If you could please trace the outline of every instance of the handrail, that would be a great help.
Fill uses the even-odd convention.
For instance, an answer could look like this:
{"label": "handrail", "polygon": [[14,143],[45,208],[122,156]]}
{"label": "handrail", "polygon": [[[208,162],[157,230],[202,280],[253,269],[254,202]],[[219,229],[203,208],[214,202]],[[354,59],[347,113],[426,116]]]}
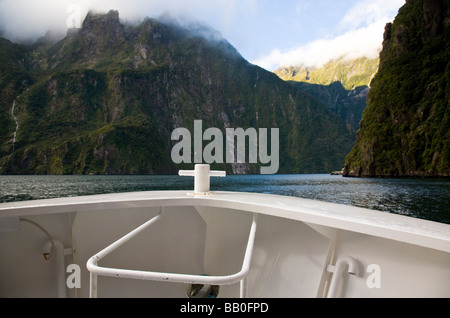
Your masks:
{"label": "handrail", "polygon": [[90,273],[90,298],[97,298],[97,275],[133,279],[179,283],[219,285],[228,285],[241,282],[240,292],[242,297],[246,297],[246,288],[245,279],[249,272],[255,237],[257,221],[257,215],[254,214],[242,266],[240,271],[234,274],[223,276],[208,276],[188,274],[169,273],[135,270],[111,268],[101,267],[97,265],[100,260],[125,243],[154,223],[162,216],[164,207],[162,207],[159,214],[129,233],[124,236],[104,249],[90,258],[87,263],[87,268]]}

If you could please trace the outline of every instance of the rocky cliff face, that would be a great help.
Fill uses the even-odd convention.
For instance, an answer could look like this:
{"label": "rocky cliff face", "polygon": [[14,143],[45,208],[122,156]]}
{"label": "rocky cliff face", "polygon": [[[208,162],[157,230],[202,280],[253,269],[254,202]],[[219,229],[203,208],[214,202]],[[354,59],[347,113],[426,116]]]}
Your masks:
{"label": "rocky cliff face", "polygon": [[348,129],[355,133],[359,128],[359,124],[364,110],[366,106],[366,101],[370,83],[378,69],[379,58],[371,59],[364,57],[356,59],[348,59],[342,58],[330,61],[321,68],[308,68],[301,66],[282,67],[274,71],[277,76],[303,91],[308,93],[315,97],[328,108],[327,109],[336,114],[346,123]]}
{"label": "rocky cliff face", "polygon": [[372,82],[356,143],[354,147],[347,157],[344,176],[450,176],[450,10],[450,3],[445,0],[408,0],[400,10],[394,22],[386,26],[384,37],[383,49],[380,55],[380,64],[379,71]]}
{"label": "rocky cliff face", "polygon": [[328,85],[339,81],[345,89],[349,91],[358,87],[365,86],[369,86],[373,76],[377,73],[379,61],[379,58],[371,58],[363,57],[355,59],[349,59],[342,57],[338,59],[330,61],[320,68],[314,67],[294,66],[282,67],[274,71],[280,78],[286,81],[302,82],[311,84]]}
{"label": "rocky cliff face", "polygon": [[360,86],[350,90],[346,90],[340,81],[334,82],[328,85],[313,84],[302,82],[291,81],[290,84],[303,91],[310,94],[316,98],[329,110],[340,117],[346,124],[348,130],[355,134],[358,129],[362,114],[366,106],[366,101],[369,90],[369,86]]}
{"label": "rocky cliff face", "polygon": [[[354,135],[346,129],[345,123],[316,99],[282,81],[275,75],[249,63],[227,42],[205,27],[196,25],[184,28],[164,20],[148,19],[136,26],[121,24],[117,11],[106,14],[88,14],[81,29],[69,31],[64,39],[54,44],[42,44],[29,47],[20,46],[3,39],[0,48],[0,164],[0,174],[149,174],[174,173],[181,169],[192,168],[192,165],[175,165],[171,159],[171,150],[175,143],[170,137],[174,129],[184,127],[194,133],[194,120],[203,120],[203,128],[216,127],[223,131],[227,128],[280,128],[280,173],[327,172],[340,169],[354,139]],[[249,172],[260,173],[256,165],[223,165],[214,167],[237,173]]]}

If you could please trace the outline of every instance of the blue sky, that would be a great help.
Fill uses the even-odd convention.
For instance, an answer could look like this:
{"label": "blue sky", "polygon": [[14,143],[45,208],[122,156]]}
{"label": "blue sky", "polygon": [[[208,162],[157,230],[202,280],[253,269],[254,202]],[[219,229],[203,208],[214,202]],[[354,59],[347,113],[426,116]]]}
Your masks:
{"label": "blue sky", "polygon": [[44,35],[50,28],[66,31],[68,18],[73,11],[69,10],[71,4],[78,6],[83,17],[88,10],[107,11],[111,9],[119,10],[121,18],[130,21],[140,20],[146,16],[156,17],[165,12],[193,20],[204,22],[218,31],[249,61],[270,70],[282,65],[294,65],[319,66],[331,59],[346,55],[350,57],[367,56],[372,57],[377,56],[380,48],[385,24],[393,20],[405,0],[225,0],[99,0],[0,0],[0,28],[5,36],[15,41],[19,41]]}

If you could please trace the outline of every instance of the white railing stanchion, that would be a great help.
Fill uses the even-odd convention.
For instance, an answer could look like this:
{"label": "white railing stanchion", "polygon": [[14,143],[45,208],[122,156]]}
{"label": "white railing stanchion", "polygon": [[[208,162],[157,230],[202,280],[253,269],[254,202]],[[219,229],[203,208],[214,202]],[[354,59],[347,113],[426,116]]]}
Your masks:
{"label": "white railing stanchion", "polygon": [[164,207],[161,207],[159,214],[154,217],[145,223],[129,233],[107,247],[95,255],[90,258],[87,263],[87,268],[90,272],[90,298],[97,298],[97,277],[98,273],[90,269],[97,267],[97,263],[103,258],[115,250],[138,234],[157,221],[161,216],[164,210]]}
{"label": "white railing stanchion", "polygon": [[162,209],[159,214],[153,218],[121,238],[90,258],[87,263],[87,268],[90,272],[91,276],[90,287],[90,297],[93,298],[97,297],[98,286],[97,285],[97,275],[121,278],[137,279],[155,281],[171,282],[176,283],[214,285],[230,285],[241,281],[241,297],[246,297],[247,291],[245,279],[250,271],[251,262],[255,238],[257,222],[257,215],[253,213],[253,219],[249,234],[247,245],[241,269],[238,273],[222,276],[210,276],[186,274],[166,273],[134,270],[110,268],[102,267],[98,266],[98,261],[147,228],[160,218],[163,211]]}
{"label": "white railing stanchion", "polygon": [[97,298],[97,275],[94,273],[90,272],[90,290],[89,292],[90,298]]}

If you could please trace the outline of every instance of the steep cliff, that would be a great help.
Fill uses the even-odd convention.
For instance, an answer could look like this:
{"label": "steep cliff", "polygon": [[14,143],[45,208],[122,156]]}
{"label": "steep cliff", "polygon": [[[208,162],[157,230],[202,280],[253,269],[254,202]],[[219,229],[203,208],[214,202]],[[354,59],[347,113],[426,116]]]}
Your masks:
{"label": "steep cliff", "polygon": [[[274,74],[247,62],[232,46],[213,31],[201,25],[180,26],[167,19],[147,19],[139,25],[126,25],[120,22],[118,12],[112,11],[107,14],[88,13],[81,29],[70,30],[65,38],[57,43],[24,47],[2,39],[0,54],[8,58],[0,59],[0,68],[7,70],[0,79],[0,119],[1,123],[0,146],[0,174],[149,174],[174,173],[179,169],[192,168],[192,165],[177,165],[171,161],[171,150],[175,143],[170,137],[174,129],[183,127],[194,133],[194,120],[203,120],[203,128],[216,127],[223,131],[227,128],[280,128],[280,173],[327,172],[341,168],[346,155],[351,148],[355,135],[347,130],[344,122],[326,108],[316,99],[282,81]],[[214,166],[234,173],[259,172],[257,165],[226,165]]]}
{"label": "steep cliff", "polygon": [[371,83],[371,87],[355,145],[347,157],[344,176],[450,176],[450,3],[445,0],[408,0],[400,10],[394,22],[386,26],[382,51],[380,55],[380,64],[379,71]]}
{"label": "steep cliff", "polygon": [[353,59],[342,58],[335,60],[331,60],[322,67],[318,68],[316,67],[312,68],[301,66],[282,67],[274,71],[275,74],[295,87],[316,97],[326,108],[339,116],[346,124],[348,129],[355,132],[359,129],[359,124],[364,110],[366,106],[366,101],[370,83],[378,69],[379,58],[371,59],[364,57]]}
{"label": "steep cliff", "polygon": [[292,81],[323,85],[329,85],[335,82],[340,82],[346,90],[351,90],[357,87],[364,86],[368,86],[378,69],[379,58],[371,58],[363,57],[355,59],[350,59],[342,57],[338,59],[330,61],[321,67],[313,67],[297,66],[281,67],[273,72],[286,81]]}
{"label": "steep cliff", "polygon": [[304,82],[290,81],[289,83],[295,87],[315,97],[329,110],[340,117],[346,124],[348,130],[355,134],[358,129],[362,114],[366,106],[366,101],[369,90],[369,86],[360,86],[347,91],[339,80],[328,85],[312,84]]}

